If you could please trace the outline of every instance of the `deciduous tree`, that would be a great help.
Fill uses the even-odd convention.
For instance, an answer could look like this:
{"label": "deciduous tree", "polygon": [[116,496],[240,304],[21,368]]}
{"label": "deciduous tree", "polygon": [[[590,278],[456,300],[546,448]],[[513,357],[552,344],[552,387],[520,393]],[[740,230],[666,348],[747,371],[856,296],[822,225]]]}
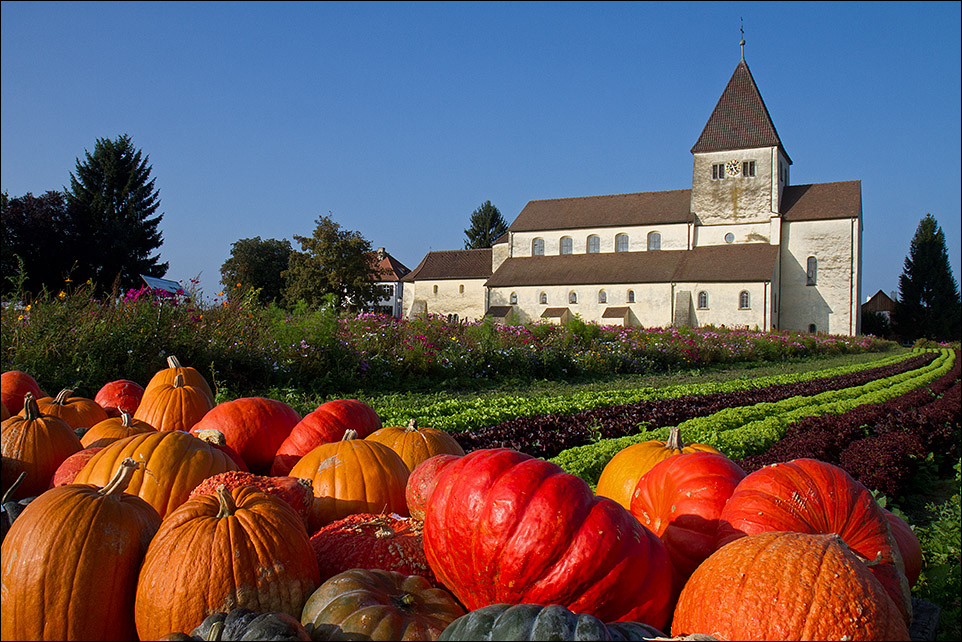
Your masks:
{"label": "deciduous tree", "polygon": [[220,267],[221,283],[229,297],[244,296],[251,290],[259,290],[257,297],[259,302],[265,304],[281,302],[285,283],[282,273],[287,270],[290,256],[293,251],[291,244],[288,240],[267,239],[263,240],[259,237],[241,239],[233,243],[230,256]]}
{"label": "deciduous tree", "polygon": [[44,287],[55,293],[64,287],[65,281],[69,277],[73,261],[62,231],[68,224],[66,199],[62,192],[51,190],[38,197],[30,193],[11,199],[5,192],[0,199],[0,273],[3,277],[0,289],[4,294],[23,288],[21,294],[38,294]]}

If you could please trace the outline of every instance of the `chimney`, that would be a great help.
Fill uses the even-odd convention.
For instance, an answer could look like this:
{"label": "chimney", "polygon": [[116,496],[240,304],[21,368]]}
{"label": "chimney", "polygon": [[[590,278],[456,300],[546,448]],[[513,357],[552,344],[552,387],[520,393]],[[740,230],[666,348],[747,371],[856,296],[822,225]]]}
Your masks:
{"label": "chimney", "polygon": [[381,247],[377,248],[377,260],[380,261],[384,259],[386,255],[386,252],[384,247]]}

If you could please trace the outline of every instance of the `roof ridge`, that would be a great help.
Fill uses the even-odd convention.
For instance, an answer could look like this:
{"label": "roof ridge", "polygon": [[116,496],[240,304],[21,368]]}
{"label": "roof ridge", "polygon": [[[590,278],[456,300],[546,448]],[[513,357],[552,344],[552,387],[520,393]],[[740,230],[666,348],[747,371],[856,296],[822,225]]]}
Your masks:
{"label": "roof ridge", "polygon": [[537,199],[532,199],[527,202],[531,203],[535,203],[553,201],[583,199],[588,199],[607,198],[621,196],[630,196],[654,194],[664,194],[676,192],[690,192],[692,188],[679,188],[681,189],[634,192],[581,196],[561,197]]}

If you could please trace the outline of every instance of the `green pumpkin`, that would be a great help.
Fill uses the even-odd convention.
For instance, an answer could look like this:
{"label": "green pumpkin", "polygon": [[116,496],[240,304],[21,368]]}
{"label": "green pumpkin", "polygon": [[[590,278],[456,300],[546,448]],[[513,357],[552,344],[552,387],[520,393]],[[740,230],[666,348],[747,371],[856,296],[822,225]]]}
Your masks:
{"label": "green pumpkin", "polygon": [[296,619],[285,613],[279,612],[259,613],[243,608],[237,608],[228,613],[216,612],[206,617],[201,624],[194,628],[189,635],[181,633],[175,633],[165,636],[164,640],[181,642],[234,640],[243,641],[309,641],[311,637],[307,631]]}
{"label": "green pumpkin", "polygon": [[547,606],[527,604],[516,605],[496,604],[472,611],[452,622],[440,635],[439,640],[464,641],[474,640],[485,641],[539,641],[556,640],[571,641],[594,640],[637,641],[665,637],[664,633],[645,624],[634,622],[620,622],[608,624],[589,614],[577,614],[560,605]]}

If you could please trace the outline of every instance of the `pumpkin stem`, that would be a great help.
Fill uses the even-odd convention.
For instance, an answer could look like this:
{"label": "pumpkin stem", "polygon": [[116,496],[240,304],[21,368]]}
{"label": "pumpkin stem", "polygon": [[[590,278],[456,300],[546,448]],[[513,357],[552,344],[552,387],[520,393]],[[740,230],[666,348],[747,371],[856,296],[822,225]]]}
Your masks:
{"label": "pumpkin stem", "polygon": [[225,626],[224,621],[217,621],[212,625],[210,630],[206,639],[209,642],[217,641],[222,639],[223,630]]}
{"label": "pumpkin stem", "polygon": [[124,428],[129,428],[131,424],[132,415],[131,415],[124,410],[120,409],[120,413],[121,423]]}
{"label": "pumpkin stem", "polygon": [[167,363],[169,368],[182,368],[181,364],[176,356],[171,355],[167,357]]}
{"label": "pumpkin stem", "polygon": [[677,425],[670,428],[670,434],[668,439],[666,442],[665,447],[669,449],[681,450],[686,447],[680,436],[680,429]]}
{"label": "pumpkin stem", "polygon": [[24,407],[23,411],[24,415],[24,419],[30,421],[38,419],[42,416],[37,402],[32,393],[27,392],[24,397]]}
{"label": "pumpkin stem", "polygon": [[185,383],[184,382],[184,378],[183,374],[178,373],[175,377],[172,385],[175,388],[179,388],[184,387]]}
{"label": "pumpkin stem", "polygon": [[409,609],[416,605],[416,599],[411,593],[406,593],[399,597],[392,598],[399,608]]}
{"label": "pumpkin stem", "polygon": [[130,482],[135,471],[139,469],[139,464],[134,459],[127,457],[121,462],[120,467],[108,484],[99,490],[98,495],[105,496],[119,495],[126,490]]}
{"label": "pumpkin stem", "polygon": [[411,419],[405,429],[405,432],[414,432],[418,430],[417,419]]}
{"label": "pumpkin stem", "polygon": [[221,431],[213,429],[198,430],[194,435],[194,436],[210,444],[218,446],[227,446],[226,437]]}
{"label": "pumpkin stem", "polygon": [[220,503],[220,508],[216,517],[221,518],[228,517],[234,514],[236,510],[236,505],[230,492],[225,485],[222,484],[217,486],[216,493]]}
{"label": "pumpkin stem", "polygon": [[12,499],[13,495],[27,474],[27,471],[22,471],[17,478],[13,483],[3,494],[2,499],[0,499],[0,503],[6,504]]}
{"label": "pumpkin stem", "polygon": [[354,440],[359,438],[357,431],[351,429],[347,429],[341,439],[345,441],[350,440]]}
{"label": "pumpkin stem", "polygon": [[72,395],[74,391],[70,389],[62,389],[55,398],[53,402],[58,405],[62,405],[66,404],[68,398]]}

